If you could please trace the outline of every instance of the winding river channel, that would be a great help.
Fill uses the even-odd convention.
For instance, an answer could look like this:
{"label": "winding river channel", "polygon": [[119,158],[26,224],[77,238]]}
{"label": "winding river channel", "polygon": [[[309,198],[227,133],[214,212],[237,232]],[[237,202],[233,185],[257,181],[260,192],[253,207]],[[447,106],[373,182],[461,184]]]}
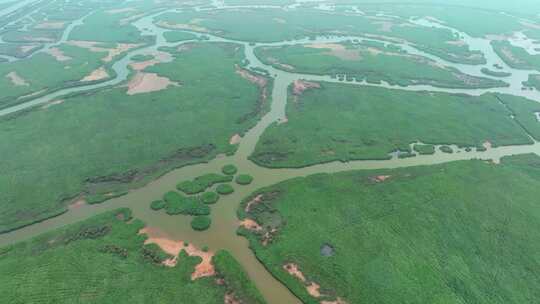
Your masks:
{"label": "winding river channel", "polygon": [[[219,157],[207,163],[188,166],[174,170],[140,188],[130,191],[127,195],[96,205],[85,205],[70,210],[62,215],[47,220],[9,233],[0,234],[0,246],[27,239],[56,228],[80,221],[96,214],[121,207],[128,207],[132,209],[135,217],[142,220],[152,227],[159,228],[172,239],[188,241],[198,246],[207,246],[212,250],[225,249],[231,252],[243,266],[270,304],[301,303],[287,288],[270,275],[250,250],[246,239],[236,235],[239,222],[236,216],[236,210],[241,200],[256,189],[289,179],[319,173],[329,173],[357,169],[375,169],[437,164],[458,160],[479,159],[498,161],[503,156],[526,153],[540,153],[540,143],[536,142],[530,145],[489,148],[484,152],[471,151],[467,152],[454,146],[455,153],[447,154],[439,151],[434,154],[402,159],[395,157],[389,160],[371,161],[334,162],[297,169],[269,169],[257,166],[248,159],[263,131],[271,124],[285,118],[285,109],[287,97],[287,87],[296,79],[318,81],[341,82],[328,76],[320,76],[292,73],[278,70],[261,62],[254,56],[254,48],[261,45],[281,45],[307,42],[314,43],[335,42],[347,40],[360,40],[364,37],[321,37],[283,42],[251,45],[247,42],[230,40],[204,34],[211,41],[222,41],[238,43],[244,45],[250,68],[259,68],[268,71],[274,78],[271,110],[259,121],[257,125],[245,134],[235,155]],[[175,185],[180,181],[193,178],[202,174],[220,172],[222,166],[230,163],[235,164],[241,173],[248,173],[254,177],[254,182],[247,186],[235,186],[235,193],[222,197],[218,203],[212,207],[212,228],[203,232],[195,232],[190,225],[190,216],[169,216],[162,212],[154,212],[148,207],[151,201],[161,198],[165,192],[175,189]],[[112,69],[116,72],[116,77],[106,82],[66,89],[0,111],[0,116],[5,115],[48,102],[62,95],[116,85],[126,80],[129,73],[128,65],[132,62],[131,58],[138,54],[150,54],[162,46],[176,46],[180,43],[167,43],[162,35],[165,30],[153,24],[154,14],[140,19],[133,24],[144,34],[157,36],[155,45],[134,50],[112,65]],[[523,90],[521,84],[533,71],[515,70],[506,65],[493,51],[488,40],[472,38],[460,32],[471,48],[481,50],[485,55],[488,62],[484,67],[490,67],[494,64],[502,65],[504,71],[512,73],[511,77],[502,79],[510,83],[510,87],[504,88],[470,90],[462,89],[446,89],[423,85],[403,87],[352,81],[347,83],[359,85],[366,85],[417,91],[425,90],[478,95],[488,92],[497,92],[523,96],[540,102],[540,95],[537,91]],[[427,57],[445,65],[451,66],[467,74],[487,77],[479,72],[483,66],[455,64],[417,50],[412,45],[400,45],[409,52]],[[66,40],[73,25],[69,26],[60,43]],[[82,19],[73,23],[80,24]]]}

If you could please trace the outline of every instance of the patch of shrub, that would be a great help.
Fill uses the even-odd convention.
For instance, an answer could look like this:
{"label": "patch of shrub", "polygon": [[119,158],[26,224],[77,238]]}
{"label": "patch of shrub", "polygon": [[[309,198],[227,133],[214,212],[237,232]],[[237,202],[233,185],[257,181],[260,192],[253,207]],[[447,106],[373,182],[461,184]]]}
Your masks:
{"label": "patch of shrub", "polygon": [[163,209],[166,205],[166,202],[162,200],[158,200],[151,202],[150,206],[152,210],[156,210],[155,211]]}
{"label": "patch of shrub", "polygon": [[237,167],[231,164],[229,164],[224,166],[223,165],[222,171],[224,174],[229,175],[233,175],[237,173]]}
{"label": "patch of shrub", "polygon": [[164,208],[167,214],[172,215],[182,214],[189,215],[206,215],[210,214],[210,208],[202,203],[198,197],[187,197],[180,194],[177,192],[171,191],[164,195],[166,204]]}
{"label": "patch of shrub", "polygon": [[141,255],[144,260],[151,262],[155,264],[160,264],[164,261],[170,257],[169,255],[164,252],[155,244],[147,244],[142,247],[141,251]]}
{"label": "patch of shrub", "polygon": [[199,215],[201,216],[196,216],[192,219],[191,224],[191,226],[194,230],[201,231],[207,230],[210,226],[211,225],[211,221],[210,217],[203,215]]}
{"label": "patch of shrub", "polygon": [[220,184],[216,189],[217,193],[222,194],[220,195],[225,195],[230,194],[234,192],[234,188],[231,185],[227,184]]}
{"label": "patch of shrub", "polygon": [[451,147],[444,145],[440,147],[439,146],[440,151],[442,151],[444,153],[453,153],[453,149]]}
{"label": "patch of shrub", "polygon": [[201,199],[203,203],[208,204],[213,204],[217,202],[219,198],[219,196],[216,192],[210,191],[202,194]]}
{"label": "patch of shrub", "polygon": [[434,145],[427,145],[419,144],[415,144],[413,147],[414,151],[415,151],[422,155],[430,155],[435,153],[435,149]]}
{"label": "patch of shrub", "polygon": [[237,184],[244,185],[249,185],[253,181],[253,177],[251,175],[245,174],[241,174],[237,176],[235,180]]}
{"label": "patch of shrub", "polygon": [[200,193],[204,191],[215,184],[229,182],[232,180],[232,176],[228,176],[212,173],[197,177],[192,181],[186,181],[182,182],[177,185],[177,189],[187,194],[195,194]]}

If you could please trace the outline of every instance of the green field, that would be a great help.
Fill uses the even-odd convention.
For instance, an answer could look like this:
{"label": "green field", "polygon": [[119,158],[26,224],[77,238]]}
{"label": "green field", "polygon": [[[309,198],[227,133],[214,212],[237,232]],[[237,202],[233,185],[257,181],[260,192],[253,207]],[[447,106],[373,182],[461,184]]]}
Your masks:
{"label": "green field", "polygon": [[157,17],[156,23],[166,28],[177,29],[187,29],[205,33],[211,33],[228,38],[246,41],[259,42],[271,42],[330,34],[351,35],[373,35],[389,37],[389,39],[402,39],[412,42],[415,46],[422,50],[454,62],[477,64],[485,63],[485,59],[481,53],[471,50],[466,46],[450,42],[459,40],[452,32],[446,29],[423,27],[412,24],[406,19],[390,20],[370,14],[366,16],[341,12],[328,12],[307,7],[299,10],[265,9],[246,9],[210,11],[187,11],[180,13],[166,13]]}
{"label": "green field", "polygon": [[[160,263],[170,257],[155,245],[144,245],[145,235],[137,233],[145,225],[139,220],[127,223],[131,216],[128,208],[96,216],[79,223],[41,235],[33,239],[0,249],[0,289],[4,303],[173,303],[181,299],[181,303],[222,303],[226,294],[234,294],[239,300],[247,300],[260,295],[236,260],[227,252],[221,251],[216,254],[215,265],[219,274],[213,277],[203,277],[192,281],[191,276],[195,266],[201,262],[201,257],[189,256],[184,250],[180,253],[177,264],[173,267],[166,267]],[[216,277],[224,278],[224,284],[216,284]]]}
{"label": "green field", "polygon": [[70,199],[82,194],[90,200],[97,195],[102,200],[135,186],[139,186],[173,168],[207,161],[221,153],[233,153],[237,147],[228,143],[233,134],[241,134],[254,125],[268,107],[270,101],[261,97],[262,89],[240,76],[234,67],[243,61],[242,48],[233,44],[199,43],[190,45],[190,49],[172,54],[177,58],[172,62],[155,65],[146,70],[181,84],[161,91],[131,95],[126,95],[126,87],[114,88],[67,98],[63,103],[0,118],[0,137],[10,145],[0,145],[0,154],[4,158],[0,165],[0,185],[9,185],[0,192],[0,231],[7,231],[64,212]]}
{"label": "green field", "polygon": [[256,55],[264,63],[283,70],[307,74],[328,75],[344,74],[359,81],[366,79],[369,83],[378,83],[385,81],[392,85],[398,85],[402,86],[420,84],[452,88],[482,88],[506,86],[507,84],[501,81],[467,75],[460,72],[456,69],[440,65],[436,62],[424,57],[409,54],[397,46],[390,44],[386,46],[381,43],[365,41],[358,43],[326,43],[295,45],[276,47],[256,47]]}
{"label": "green field", "polygon": [[[532,119],[536,119],[534,112],[539,108],[538,103],[523,98],[486,94],[478,97],[429,92],[413,92],[344,84],[320,83],[321,88],[311,88],[297,96],[290,87],[286,114],[288,122],[280,124],[275,123],[265,130],[250,158],[258,164],[267,167],[299,167],[337,160],[344,161],[363,159],[390,159],[389,153],[396,150],[409,151],[409,144],[418,141],[429,144],[454,144],[467,147],[480,146],[488,140],[493,146],[524,144],[532,143],[522,125],[522,121],[528,121],[531,127],[526,129],[537,138],[540,124],[532,125]],[[512,112],[506,107],[514,109],[516,120],[511,119]],[[508,103],[506,106],[500,102],[499,98]]]}
{"label": "green field", "polygon": [[[534,155],[505,158],[500,166],[477,160],[391,170],[355,171],[334,174],[320,174],[290,180],[262,189],[245,199],[238,211],[240,218],[247,217],[256,221],[262,228],[258,231],[242,229],[241,233],[247,236],[257,257],[273,274],[306,303],[313,303],[340,298],[349,303],[475,303],[484,304],[534,303],[540,296],[540,281],[537,270],[540,266],[537,254],[540,250],[540,205],[536,204],[537,190],[540,186],[540,158]],[[295,264],[305,278],[304,282],[287,272],[284,267]],[[319,284],[320,297],[311,296],[306,289],[313,283]],[[260,203],[253,205],[245,212],[246,204],[259,194],[263,194]]]}

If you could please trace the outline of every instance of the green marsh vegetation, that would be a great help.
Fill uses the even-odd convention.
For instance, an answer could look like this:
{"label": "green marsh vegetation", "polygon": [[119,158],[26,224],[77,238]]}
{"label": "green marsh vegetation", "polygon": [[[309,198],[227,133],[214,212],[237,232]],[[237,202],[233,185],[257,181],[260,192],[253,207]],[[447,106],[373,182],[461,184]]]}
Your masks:
{"label": "green marsh vegetation", "polygon": [[172,215],[180,215],[178,214],[195,216],[204,215],[209,215],[211,211],[210,207],[202,202],[200,198],[195,196],[185,196],[175,191],[170,191],[165,193],[163,197],[163,201],[165,202],[165,206],[163,208],[167,214]]}
{"label": "green marsh vegetation", "polygon": [[402,86],[420,84],[427,84],[439,87],[458,88],[482,88],[507,86],[508,84],[502,81],[467,75],[460,72],[456,69],[440,65],[428,58],[409,54],[399,47],[391,44],[386,46],[381,43],[366,41],[356,43],[350,42],[340,43],[325,43],[294,45],[290,45],[278,47],[259,47],[254,50],[256,54],[264,63],[283,70],[290,70],[300,73],[323,75],[347,75],[348,82],[354,77],[357,81],[365,80],[370,83],[378,83],[385,81],[392,85],[398,85]]}
{"label": "green marsh vegetation", "polygon": [[212,262],[218,269],[218,276],[225,279],[225,285],[216,284],[216,277],[204,277],[192,280],[191,275],[201,261],[200,257],[190,256],[184,251],[180,252],[176,265],[172,267],[166,267],[160,263],[171,257],[154,244],[144,245],[146,235],[138,233],[145,225],[137,219],[128,223],[131,217],[129,210],[124,209],[102,214],[72,225],[46,233],[30,240],[0,249],[0,277],[2,297],[6,303],[35,303],[37,298],[40,302],[63,303],[71,303],[83,301],[87,303],[171,303],[181,299],[187,303],[214,304],[222,304],[226,294],[233,293],[239,296],[258,294],[256,289],[236,260],[227,252],[218,254]]}
{"label": "green marsh vegetation", "polygon": [[209,188],[216,184],[229,182],[233,180],[232,176],[216,174],[214,173],[210,173],[197,177],[191,181],[185,181],[181,182],[177,185],[177,189],[187,194],[195,194],[203,192]]}
{"label": "green marsh vegetation", "polygon": [[288,123],[273,124],[264,131],[250,159],[265,167],[299,167],[338,160],[343,161],[363,159],[390,159],[389,153],[398,150],[410,153],[410,144],[418,141],[428,144],[454,144],[465,147],[480,146],[488,140],[493,146],[527,144],[533,143],[527,133],[537,138],[539,125],[534,123],[538,104],[531,100],[504,95],[485,94],[477,97],[465,95],[429,92],[414,92],[372,87],[362,87],[344,84],[320,83],[320,88],[310,88],[299,94],[290,88],[286,113]]}
{"label": "green marsh vegetation", "polygon": [[523,85],[527,87],[533,88],[539,91],[540,91],[540,74],[529,74],[528,79],[528,80],[523,82]]}
{"label": "green marsh vegetation", "polygon": [[[175,58],[172,62],[154,65],[146,70],[183,84],[149,94],[126,95],[126,87],[91,92],[66,98],[63,103],[46,108],[39,108],[0,118],[0,138],[12,144],[0,146],[0,154],[4,156],[0,166],[0,184],[10,186],[0,193],[0,232],[8,231],[65,212],[70,201],[81,193],[88,198],[126,190],[140,185],[174,168],[207,161],[221,153],[232,154],[237,147],[229,144],[230,137],[235,134],[241,134],[254,125],[267,110],[269,105],[268,99],[261,99],[261,88],[241,77],[236,71],[236,65],[240,65],[244,58],[242,47],[236,44],[216,43],[195,43],[181,51],[169,50]],[[178,130],[166,133],[162,130]]]}
{"label": "green marsh vegetation", "polygon": [[434,154],[435,152],[435,146],[433,145],[427,145],[419,144],[415,144],[413,147],[414,151],[418,152],[419,154],[426,155]]}
{"label": "green marsh vegetation", "polygon": [[216,187],[216,191],[217,193],[222,195],[226,195],[230,194],[234,192],[234,188],[229,184],[221,184]]}
{"label": "green marsh vegetation", "polygon": [[[30,98],[59,89],[67,87],[81,84],[81,80],[86,76],[103,65],[102,58],[106,54],[102,52],[92,52],[88,50],[74,46],[68,45],[62,45],[57,48],[65,57],[65,61],[60,61],[50,54],[42,53],[36,54],[29,58],[7,64],[0,65],[0,89],[3,93],[0,99],[0,108],[6,107],[17,104]],[[41,69],[35,69],[38,65]]]}
{"label": "green marsh vegetation", "polygon": [[208,216],[202,215],[193,217],[191,224],[192,229],[199,231],[203,231],[208,229],[211,225],[211,218]]}
{"label": "green marsh vegetation", "polygon": [[186,28],[203,33],[207,32],[227,38],[253,42],[272,42],[339,33],[341,35],[380,35],[396,39],[403,39],[409,41],[422,50],[451,61],[469,64],[485,64],[485,59],[479,51],[472,51],[465,45],[459,44],[459,39],[450,30],[439,28],[433,28],[418,26],[408,21],[408,16],[394,20],[388,20],[388,17],[381,17],[372,12],[367,15],[351,14],[343,11],[329,12],[311,8],[308,4],[301,9],[284,11],[278,8],[230,10],[222,10],[209,12],[199,11],[185,11],[181,13],[167,13],[156,17],[157,24],[167,28],[174,28],[179,25]]}
{"label": "green marsh vegetation", "polygon": [[518,69],[535,70],[540,71],[540,54],[536,54],[534,55],[529,53],[524,49],[520,47],[512,45],[507,41],[492,41],[491,44],[494,50],[501,59],[509,66],[513,68]]}
{"label": "green marsh vegetation", "polygon": [[245,174],[240,174],[235,178],[235,182],[240,185],[249,185],[253,181],[253,177],[251,175]]}
{"label": "green marsh vegetation", "polygon": [[236,166],[231,164],[226,164],[228,165],[223,166],[222,171],[224,174],[229,175],[235,175],[237,172],[237,168]]}
{"label": "green marsh vegetation", "polygon": [[163,33],[163,35],[167,42],[179,42],[189,40],[195,40],[199,39],[197,36],[191,33],[186,32],[174,31],[168,31]]}
{"label": "green marsh vegetation", "polygon": [[215,192],[211,191],[207,191],[201,195],[201,199],[203,203],[208,204],[215,204],[219,199],[219,194]]}
{"label": "green marsh vegetation", "polygon": [[451,147],[446,145],[443,145],[439,147],[440,151],[444,153],[448,153],[449,154],[454,152],[452,148]]}
{"label": "green marsh vegetation", "polygon": [[[335,174],[318,174],[302,178],[295,178],[260,190],[244,200],[238,211],[240,218],[250,218],[264,228],[258,232],[241,228],[240,233],[247,236],[257,257],[273,274],[306,303],[314,303],[341,298],[349,303],[434,303],[442,300],[448,303],[483,303],[488,304],[531,303],[540,296],[540,280],[535,271],[539,266],[536,254],[540,249],[540,205],[536,204],[537,190],[540,186],[540,158],[533,154],[506,158],[499,165],[477,160],[391,170],[353,171]],[[307,279],[302,283],[283,269],[286,264],[295,264]],[[312,297],[305,288],[312,282],[320,285],[320,298]],[[261,193],[261,203],[252,205],[245,212],[246,204]]]}
{"label": "green marsh vegetation", "polygon": [[163,200],[154,200],[156,201],[152,201],[150,206],[152,210],[157,211],[162,209],[166,207],[167,205],[167,203]]}
{"label": "green marsh vegetation", "polygon": [[498,77],[507,77],[511,76],[511,73],[507,72],[499,71],[495,71],[488,68],[482,68],[481,71],[484,74],[489,76]]}

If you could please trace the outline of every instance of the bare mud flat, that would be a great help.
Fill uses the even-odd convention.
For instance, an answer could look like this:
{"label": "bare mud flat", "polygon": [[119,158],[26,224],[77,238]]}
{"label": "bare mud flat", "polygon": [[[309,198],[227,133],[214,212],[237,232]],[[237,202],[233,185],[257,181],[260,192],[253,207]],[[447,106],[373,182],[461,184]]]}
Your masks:
{"label": "bare mud flat", "polygon": [[62,62],[71,60],[73,58],[64,54],[63,51],[58,48],[54,47],[49,49],[48,49],[44,52],[54,57],[57,61]]}
{"label": "bare mud flat", "polygon": [[132,95],[144,93],[154,92],[166,89],[170,86],[180,86],[178,83],[174,82],[169,79],[165,77],[160,76],[155,73],[151,73],[139,72],[128,82],[128,89],[127,94]]}
{"label": "bare mud flat", "polygon": [[94,41],[87,41],[71,40],[66,42],[67,44],[87,49],[92,52],[105,52],[108,54],[101,60],[104,62],[111,62],[115,57],[128,51],[132,49],[140,46],[140,44],[118,43],[115,48],[107,48],[99,46],[102,43]]}
{"label": "bare mud flat", "polygon": [[43,22],[38,24],[33,28],[37,29],[63,29],[65,25],[65,22],[61,21],[46,21],[48,22]]}
{"label": "bare mud flat", "polygon": [[104,67],[101,67],[93,71],[88,75],[84,77],[81,81],[84,82],[96,81],[108,78],[110,76],[109,75]]}
{"label": "bare mud flat", "polygon": [[340,44],[332,43],[314,43],[312,44],[308,44],[305,46],[309,48],[322,49],[329,49],[329,51],[323,54],[329,55],[345,60],[359,60],[362,58],[358,49],[347,49],[344,45]]}
{"label": "bare mud flat", "polygon": [[16,86],[29,86],[29,83],[24,79],[17,74],[18,73],[14,71],[7,74],[6,77],[7,78]]}

